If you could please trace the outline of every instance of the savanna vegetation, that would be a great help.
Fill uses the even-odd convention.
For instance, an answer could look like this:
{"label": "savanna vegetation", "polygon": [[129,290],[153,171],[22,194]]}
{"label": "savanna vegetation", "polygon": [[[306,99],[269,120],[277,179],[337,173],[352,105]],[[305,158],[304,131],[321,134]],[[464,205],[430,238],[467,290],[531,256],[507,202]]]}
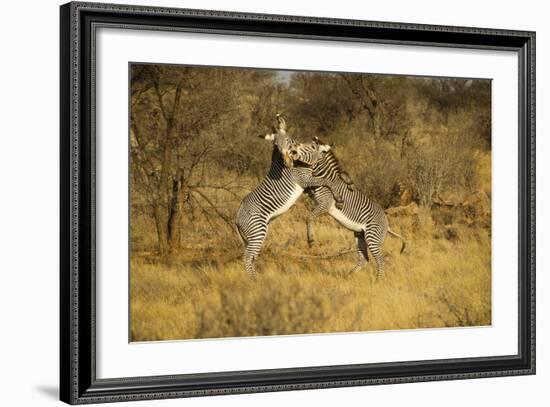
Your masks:
{"label": "savanna vegetation", "polygon": [[[258,70],[133,64],[131,68],[130,172],[131,210],[130,324],[132,341],[155,340],[489,325],[491,314],[491,81],[481,80]],[[233,223],[241,199],[268,173],[272,145],[256,136],[269,132],[277,113],[284,113],[290,135],[305,142],[316,136],[329,143],[358,188],[385,208],[392,228],[406,238],[408,248],[400,255],[400,241],[387,238],[385,243],[386,271],[384,280],[375,283],[373,262],[352,276],[347,273],[355,264],[354,235],[326,215],[315,223],[316,245],[308,249],[305,220],[313,204],[305,194],[291,211],[273,221],[257,264],[258,276],[254,281],[245,274],[241,260],[242,248]]]}

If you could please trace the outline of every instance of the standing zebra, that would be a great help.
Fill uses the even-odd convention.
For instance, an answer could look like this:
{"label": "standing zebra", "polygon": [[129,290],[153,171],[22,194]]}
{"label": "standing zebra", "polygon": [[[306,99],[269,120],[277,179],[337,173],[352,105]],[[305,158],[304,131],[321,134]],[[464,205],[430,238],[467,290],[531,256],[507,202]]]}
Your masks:
{"label": "standing zebra", "polygon": [[342,225],[355,233],[358,252],[358,262],[351,272],[352,273],[363,267],[368,260],[368,250],[373,255],[376,261],[378,279],[383,276],[384,268],[384,260],[380,249],[387,233],[402,240],[401,254],[406,246],[403,237],[391,230],[385,213],[381,206],[367,198],[366,195],[350,187],[342,178],[339,164],[333,152],[328,150],[326,154],[319,155],[318,149],[326,150],[325,145],[316,136],[310,144],[295,144],[290,147],[289,154],[293,161],[312,166],[313,176],[333,180],[336,185],[336,190],[343,198],[343,205],[340,209],[335,205],[333,194],[323,187],[318,187],[308,190],[308,194],[314,199],[317,205],[308,217],[307,226],[308,243],[311,247],[314,241],[312,230],[312,225],[316,218],[324,213],[328,213]]}
{"label": "standing zebra", "polygon": [[[306,188],[324,186],[336,207],[342,207],[342,200],[340,195],[335,189],[337,184],[331,180],[312,176],[312,170],[310,166],[293,167],[293,162],[288,153],[289,146],[298,144],[286,134],[286,123],[281,116],[277,114],[277,128],[273,128],[274,132],[260,137],[273,142],[273,150],[271,167],[267,175],[256,188],[243,199],[236,216],[236,227],[245,247],[243,257],[245,269],[252,276],[255,272],[254,262],[259,254],[267,233],[270,221],[288,211],[296,202]],[[310,154],[310,159],[313,163],[331,149],[329,145],[322,145]],[[334,190],[334,196],[330,192]]]}

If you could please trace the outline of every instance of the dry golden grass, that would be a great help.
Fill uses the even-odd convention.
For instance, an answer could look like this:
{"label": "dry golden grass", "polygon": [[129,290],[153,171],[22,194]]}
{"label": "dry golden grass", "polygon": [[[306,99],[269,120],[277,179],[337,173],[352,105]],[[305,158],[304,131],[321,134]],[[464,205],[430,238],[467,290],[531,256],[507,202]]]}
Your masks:
{"label": "dry golden grass", "polygon": [[320,218],[315,227],[317,246],[311,249],[306,247],[305,224],[307,210],[301,202],[287,214],[272,223],[266,243],[257,264],[258,276],[254,282],[244,272],[241,260],[241,248],[212,236],[212,242],[195,249],[190,245],[169,262],[160,263],[154,255],[134,253],[131,262],[131,341],[173,340],[178,339],[363,331],[487,325],[491,323],[491,257],[490,230],[476,223],[464,222],[460,213],[448,215],[445,223],[435,222],[431,211],[419,209],[415,215],[390,217],[392,228],[406,236],[407,249],[399,256],[400,241],[389,237],[385,241],[386,274],[382,281],[376,282],[374,262],[351,276],[346,273],[355,265],[355,253],[328,259],[315,258],[315,254],[336,253],[340,250],[354,246],[353,234],[339,226],[329,217]]}
{"label": "dry golden grass", "polygon": [[[404,77],[376,75],[297,73],[287,85],[268,72],[236,69],[138,65],[131,66],[131,158],[130,162],[131,238],[130,324],[132,341],[294,334],[487,325],[491,323],[491,82],[486,80]],[[269,169],[273,145],[254,136],[268,132],[282,105],[290,136],[305,142],[315,135],[336,146],[334,152],[358,189],[389,210],[391,228],[407,239],[407,250],[400,256],[400,241],[388,237],[383,248],[386,259],[385,279],[376,283],[374,261],[353,275],[347,275],[356,263],[356,253],[327,258],[319,257],[355,247],[354,236],[326,215],[315,224],[317,244],[312,250],[306,244],[306,221],[311,205],[305,197],[291,211],[273,222],[257,264],[258,277],[254,282],[246,275],[241,259],[243,249],[231,224],[243,197],[260,182]],[[430,208],[396,207],[412,200]]]}

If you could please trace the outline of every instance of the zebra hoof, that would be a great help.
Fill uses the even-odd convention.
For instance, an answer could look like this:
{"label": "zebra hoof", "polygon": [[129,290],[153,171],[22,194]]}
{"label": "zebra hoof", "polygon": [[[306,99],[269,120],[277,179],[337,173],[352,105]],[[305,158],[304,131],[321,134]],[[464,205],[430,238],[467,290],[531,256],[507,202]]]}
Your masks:
{"label": "zebra hoof", "polygon": [[336,201],[335,203],[335,207],[340,210],[341,209],[342,209],[344,205],[344,201]]}
{"label": "zebra hoof", "polygon": [[315,241],[313,240],[308,240],[308,247],[311,248],[314,246]]}

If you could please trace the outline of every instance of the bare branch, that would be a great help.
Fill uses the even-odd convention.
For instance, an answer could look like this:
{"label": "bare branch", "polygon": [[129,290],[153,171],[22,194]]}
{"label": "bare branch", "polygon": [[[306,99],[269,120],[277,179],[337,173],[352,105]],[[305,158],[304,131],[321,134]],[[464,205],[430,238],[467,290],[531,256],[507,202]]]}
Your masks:
{"label": "bare branch", "polygon": [[234,223],[229,220],[226,215],[222,213],[217,209],[215,204],[203,193],[198,189],[194,189],[193,192],[197,193],[201,198],[205,200],[208,204],[221,219],[233,230],[235,226],[234,227]]}

